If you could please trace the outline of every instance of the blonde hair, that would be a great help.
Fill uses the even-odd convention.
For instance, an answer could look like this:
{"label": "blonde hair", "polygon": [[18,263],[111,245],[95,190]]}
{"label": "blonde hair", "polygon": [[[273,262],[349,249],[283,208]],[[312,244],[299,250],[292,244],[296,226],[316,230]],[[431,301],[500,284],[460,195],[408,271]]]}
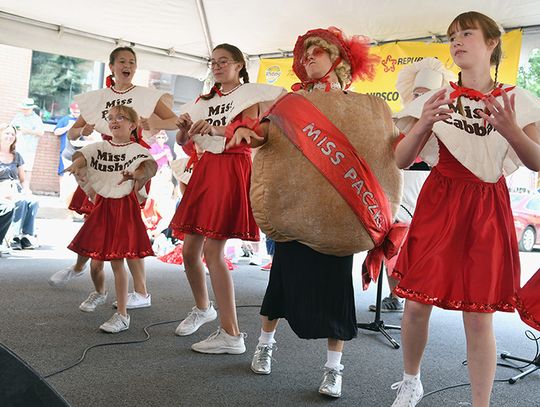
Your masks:
{"label": "blonde hair", "polygon": [[135,124],[136,128],[132,131],[132,134],[138,143],[139,139],[137,133],[137,126],[139,118],[137,112],[132,108],[128,106],[122,105],[118,105],[120,106],[114,106],[109,110],[109,114],[114,110],[124,115],[128,121],[134,124]]}
{"label": "blonde hair", "polygon": [[[325,49],[329,54],[331,61],[335,62],[341,55],[338,47],[319,37],[314,36],[306,39],[304,43],[304,52],[308,50],[311,46],[315,45]],[[348,64],[342,56],[342,60],[337,66],[334,70],[342,88],[351,82],[351,68],[349,62]]]}

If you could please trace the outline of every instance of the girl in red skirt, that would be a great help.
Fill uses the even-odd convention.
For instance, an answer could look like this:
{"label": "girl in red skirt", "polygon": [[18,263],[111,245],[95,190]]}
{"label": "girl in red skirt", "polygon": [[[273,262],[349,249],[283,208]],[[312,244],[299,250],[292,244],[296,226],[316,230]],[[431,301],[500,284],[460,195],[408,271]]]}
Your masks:
{"label": "girl in red skirt", "polygon": [[170,225],[176,237],[185,236],[183,250],[185,271],[195,299],[195,306],[176,330],[177,335],[183,336],[192,334],[203,324],[216,318],[217,314],[209,299],[205,275],[201,258],[203,254],[209,271],[213,289],[220,312],[220,328],[206,340],[192,345],[193,350],[204,353],[224,353],[239,354],[245,352],[244,340],[238,326],[233,282],[223,257],[224,249],[227,239],[234,238],[251,241],[259,241],[259,232],[251,211],[249,196],[251,168],[251,149],[245,145],[225,152],[225,127],[235,118],[249,117],[255,118],[264,112],[269,104],[281,94],[282,88],[266,85],[248,83],[248,76],[242,52],[237,47],[227,44],[220,44],[212,51],[211,68],[216,82],[211,92],[182,107],[177,123],[178,127],[177,142],[182,145],[188,142],[195,142],[203,153],[194,169],[180,204]]}
{"label": "girl in red skirt", "polygon": [[[94,131],[99,131],[104,139],[110,139],[108,124],[106,120],[109,110],[112,106],[123,105],[132,107],[141,116],[138,125],[144,130],[150,130],[149,117],[162,119],[152,124],[153,128],[176,129],[176,116],[167,105],[166,98],[170,96],[156,89],[133,85],[132,81],[137,69],[137,56],[131,47],[118,47],[112,51],[109,57],[109,68],[112,74],[107,78],[107,87],[75,96],[80,108],[81,114],[70,130],[68,134],[70,140],[75,140],[82,136],[88,136]],[[79,307],[82,311],[89,312],[94,311],[97,306],[105,303],[107,296],[104,281],[103,261],[93,260],[90,265],[91,275],[95,289]],[[87,267],[88,257],[79,255],[74,264],[53,274],[49,279],[49,284],[58,287],[64,286],[69,280],[83,275]],[[133,274],[133,281],[134,291],[129,295],[128,309],[146,307],[151,306],[151,295],[147,292],[145,275]],[[81,214],[88,215],[93,208],[93,204],[81,189],[78,187],[68,208]]]}
{"label": "girl in red skirt", "polygon": [[[420,193],[407,240],[400,253],[393,276],[401,281],[394,292],[407,299],[402,324],[402,337],[404,364],[404,379],[392,386],[399,391],[392,407],[415,406],[424,395],[420,379],[420,365],[427,341],[429,318],[433,305],[446,309],[462,311],[467,343],[467,360],[472,389],[473,407],[488,407],[496,366],[496,349],[492,323],[493,311],[513,312],[512,298],[519,285],[520,268],[517,243],[509,197],[504,176],[522,164],[535,171],[540,169],[539,133],[534,123],[540,119],[540,101],[525,90],[497,83],[497,73],[501,55],[501,30],[491,18],[476,12],[468,12],[460,15],[450,24],[447,34],[450,41],[450,52],[455,64],[461,68],[458,83],[442,90],[429,92],[411,103],[406,109],[406,114],[418,120],[394,151],[399,168],[407,168],[418,155],[434,166]],[[495,65],[495,79],[491,79],[490,66]]]}
{"label": "girl in red skirt", "polygon": [[146,198],[145,184],[156,173],[157,165],[148,150],[131,140],[137,129],[138,115],[132,108],[124,106],[115,106],[109,110],[107,118],[112,139],[87,146],[75,153],[73,164],[65,170],[75,174],[79,184],[94,203],[94,207],[78,233],[68,247],[79,255],[102,261],[110,261],[114,273],[118,312],[99,328],[105,332],[116,333],[129,328],[130,318],[127,313],[128,289],[128,279],[124,264],[125,258],[131,272],[144,275],[144,257],[154,254],[141,216],[139,202]]}

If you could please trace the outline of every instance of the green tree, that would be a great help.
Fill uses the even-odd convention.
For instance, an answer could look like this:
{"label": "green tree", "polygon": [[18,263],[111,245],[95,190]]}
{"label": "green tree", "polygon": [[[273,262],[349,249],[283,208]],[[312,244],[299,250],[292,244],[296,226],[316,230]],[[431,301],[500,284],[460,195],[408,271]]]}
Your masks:
{"label": "green tree", "polygon": [[34,98],[36,104],[44,111],[57,115],[66,114],[70,103],[73,96],[86,90],[86,79],[89,61],[77,58],[34,51],[32,55],[32,63],[29,94]]}
{"label": "green tree", "polygon": [[518,77],[517,84],[518,86],[528,90],[540,97],[540,49],[534,49],[529,55],[529,66],[526,70],[524,67],[520,67],[518,73]]}

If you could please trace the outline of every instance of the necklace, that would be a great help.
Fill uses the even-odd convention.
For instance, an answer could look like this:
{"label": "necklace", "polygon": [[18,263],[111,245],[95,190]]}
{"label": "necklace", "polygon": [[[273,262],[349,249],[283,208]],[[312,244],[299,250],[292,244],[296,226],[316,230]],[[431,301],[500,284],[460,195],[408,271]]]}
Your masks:
{"label": "necklace", "polygon": [[230,94],[239,88],[242,84],[242,82],[235,87],[228,91],[224,91],[220,90],[220,96],[225,96]]}
{"label": "necklace", "polygon": [[113,85],[110,89],[115,93],[118,94],[124,94],[130,91],[134,88],[135,88],[135,85],[131,85],[129,88],[123,91],[116,90]]}
{"label": "necklace", "polygon": [[134,142],[130,141],[125,143],[115,143],[111,140],[108,140],[109,143],[113,146],[117,147],[121,147],[129,145],[133,143]]}

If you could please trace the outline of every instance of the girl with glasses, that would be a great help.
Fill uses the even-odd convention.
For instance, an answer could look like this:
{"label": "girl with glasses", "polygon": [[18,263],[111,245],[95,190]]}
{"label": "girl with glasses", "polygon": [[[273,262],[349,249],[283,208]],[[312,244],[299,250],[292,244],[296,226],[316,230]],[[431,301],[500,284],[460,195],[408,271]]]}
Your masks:
{"label": "girl with glasses", "polygon": [[[217,318],[217,314],[209,298],[203,264],[201,258],[204,254],[213,289],[220,312],[220,328],[206,339],[191,346],[193,350],[203,353],[222,353],[239,354],[245,352],[244,336],[239,329],[236,312],[233,281],[223,257],[225,245],[229,237],[258,242],[259,232],[251,211],[249,196],[251,169],[251,149],[245,145],[225,152],[225,127],[235,119],[258,118],[269,104],[281,94],[282,88],[259,84],[250,84],[243,53],[236,47],[229,44],[220,44],[213,50],[211,60],[212,73],[216,81],[209,94],[201,96],[196,100],[183,106],[177,122],[178,127],[177,142],[181,145],[187,144],[186,150],[193,152],[193,161],[197,158],[197,151],[203,152],[194,169],[184,194],[170,225],[175,236],[184,239],[183,251],[185,271],[194,296],[195,306],[176,330],[176,334],[182,336],[191,335],[204,324]],[[199,148],[188,148],[194,142]]]}
{"label": "girl with glasses", "polygon": [[68,247],[79,255],[102,261],[110,261],[114,273],[117,302],[117,312],[106,322],[99,327],[104,332],[115,333],[129,329],[130,318],[127,313],[128,291],[128,278],[124,266],[124,258],[132,274],[144,275],[144,257],[154,255],[140,212],[140,203],[146,198],[145,183],[156,174],[157,165],[148,150],[131,139],[137,130],[138,117],[134,109],[126,106],[115,106],[110,109],[107,118],[111,140],[94,143],[81,149],[74,154],[74,162],[65,171],[74,174],[79,184],[95,205],[84,224]]}

